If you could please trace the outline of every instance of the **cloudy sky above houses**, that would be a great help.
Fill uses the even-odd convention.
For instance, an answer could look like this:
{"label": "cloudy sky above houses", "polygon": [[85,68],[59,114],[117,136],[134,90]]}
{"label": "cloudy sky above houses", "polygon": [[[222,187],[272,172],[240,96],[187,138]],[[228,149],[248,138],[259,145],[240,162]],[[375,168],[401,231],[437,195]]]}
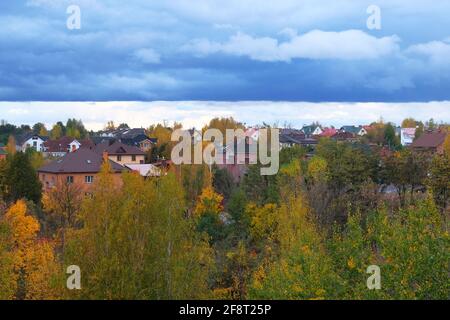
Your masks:
{"label": "cloudy sky above houses", "polygon": [[[133,0],[16,0],[0,2],[0,101],[22,102],[22,109],[30,108],[34,101],[179,101],[174,107],[181,108],[186,105],[180,101],[233,101],[235,105],[244,106],[238,101],[288,101],[360,103],[366,102],[397,103],[440,101],[450,100],[450,0],[283,0],[271,1],[249,0],[177,0],[155,1]],[[371,4],[381,8],[381,30],[368,30],[366,23],[369,15],[366,10]],[[81,30],[67,29],[68,5],[78,5],[81,10]],[[426,105],[416,104],[411,114],[425,112]],[[447,104],[442,103],[444,116],[448,118]],[[9,107],[3,106],[1,111],[7,113]]]}
{"label": "cloudy sky above houses", "polygon": [[[395,102],[450,100],[450,0],[283,0],[271,1],[249,0],[169,0],[163,1],[123,0],[16,0],[0,2],[0,100],[42,101],[185,100],[253,100]],[[70,30],[66,27],[67,7],[74,4],[81,8],[81,30]],[[381,10],[381,30],[369,30],[366,25],[368,5],[378,5]]]}

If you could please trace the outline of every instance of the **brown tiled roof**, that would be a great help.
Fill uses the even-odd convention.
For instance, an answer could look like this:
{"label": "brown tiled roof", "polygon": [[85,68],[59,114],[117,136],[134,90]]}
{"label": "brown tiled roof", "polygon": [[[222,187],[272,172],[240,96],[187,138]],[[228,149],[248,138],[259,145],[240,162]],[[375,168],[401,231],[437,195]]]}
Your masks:
{"label": "brown tiled roof", "polygon": [[61,139],[53,140],[49,140],[44,143],[45,149],[46,147],[46,152],[67,152],[69,144],[76,140],[80,143],[82,148],[83,147],[91,148],[94,146],[93,142],[87,139],[81,140],[76,139],[71,137],[66,136],[64,137],[59,138]]}
{"label": "brown tiled roof", "polygon": [[345,131],[346,132],[341,131],[336,133],[330,138],[338,140],[344,140],[353,139],[357,136],[354,133]]}
{"label": "brown tiled roof", "polygon": [[145,155],[145,152],[142,151],[138,148],[134,146],[127,145],[121,142],[117,141],[116,141],[111,144],[110,144],[108,140],[97,145],[94,150],[98,153],[101,154],[105,151],[110,155]]}
{"label": "brown tiled roof", "polygon": [[445,140],[446,136],[446,132],[427,132],[423,134],[411,144],[412,149],[413,148],[435,148],[443,144]]}
{"label": "brown tiled roof", "polygon": [[[52,162],[42,167],[38,170],[39,172],[54,173],[97,173],[100,171],[103,160],[103,156],[89,149],[85,148],[81,148],[76,151],[71,153],[67,153],[64,157],[58,160]],[[114,172],[121,172],[127,169],[119,164],[109,160],[111,167]]]}
{"label": "brown tiled roof", "polygon": [[49,140],[44,143],[44,147],[45,147],[47,152],[67,152],[68,150],[68,146],[74,139],[75,138],[67,137],[62,137],[62,138],[55,140]]}
{"label": "brown tiled roof", "polygon": [[81,145],[80,148],[86,148],[93,149],[95,146],[94,142],[92,140],[88,139],[84,139],[82,140],[77,140],[79,141]]}

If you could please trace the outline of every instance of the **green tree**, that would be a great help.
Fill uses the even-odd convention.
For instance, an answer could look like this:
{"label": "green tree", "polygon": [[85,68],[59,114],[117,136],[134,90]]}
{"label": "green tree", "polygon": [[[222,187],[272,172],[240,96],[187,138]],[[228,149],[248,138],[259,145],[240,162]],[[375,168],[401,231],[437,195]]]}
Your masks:
{"label": "green tree", "polygon": [[39,122],[39,123],[34,124],[32,128],[34,134],[42,135],[46,136],[47,134],[47,128],[46,130],[45,124]]}
{"label": "green tree", "polygon": [[242,237],[246,235],[248,231],[250,224],[248,217],[245,213],[246,208],[247,204],[247,199],[244,191],[240,188],[234,190],[230,198],[228,205],[228,212],[233,220],[234,224],[231,225],[232,230]]}
{"label": "green tree", "polygon": [[447,208],[449,202],[450,196],[450,157],[446,155],[435,155],[430,166],[430,170],[429,175],[426,182],[433,195],[436,205],[443,210]]}
{"label": "green tree", "polygon": [[25,198],[32,201],[37,204],[40,202],[42,191],[42,185],[39,180],[36,171],[33,167],[28,156],[22,152],[18,152],[8,160],[8,165],[5,176],[6,190],[5,199],[9,202],[14,202],[20,199]]}
{"label": "green tree", "polygon": [[229,172],[229,171],[224,168],[225,169],[220,169],[215,166],[213,168],[213,186],[215,190],[219,193],[223,195],[225,200],[228,200],[230,197],[235,185],[233,178]]}
{"label": "green tree", "polygon": [[400,145],[400,140],[396,133],[395,127],[390,123],[388,123],[387,125],[386,123],[384,134],[384,143],[392,149],[397,149]]}

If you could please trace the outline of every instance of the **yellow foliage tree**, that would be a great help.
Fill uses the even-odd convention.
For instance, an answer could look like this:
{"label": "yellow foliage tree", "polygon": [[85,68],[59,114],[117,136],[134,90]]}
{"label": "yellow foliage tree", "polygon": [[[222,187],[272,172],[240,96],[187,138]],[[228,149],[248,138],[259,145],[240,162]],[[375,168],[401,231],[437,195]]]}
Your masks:
{"label": "yellow foliage tree", "polygon": [[43,128],[42,126],[39,132],[39,135],[42,136],[48,136],[48,131],[45,127],[44,125]]}
{"label": "yellow foliage tree", "polygon": [[249,299],[324,299],[332,296],[338,282],[338,277],[333,270],[333,265],[331,260],[327,255],[322,236],[317,229],[315,225],[308,216],[308,208],[301,196],[296,198],[292,197],[289,201],[283,204],[275,213],[277,224],[274,232],[274,243],[278,244],[278,250],[277,259],[269,261],[262,265],[255,271],[249,291]]}
{"label": "yellow foliage tree", "polygon": [[416,120],[412,118],[407,118],[403,120],[401,125],[403,129],[404,128],[416,128],[417,124]]}
{"label": "yellow foliage tree", "polygon": [[223,209],[222,200],[223,202],[223,196],[215,192],[211,186],[207,186],[209,187],[204,188],[198,200],[194,210],[194,216],[199,217],[206,213],[212,213],[219,214]]}
{"label": "yellow foliage tree", "polygon": [[246,213],[250,218],[250,234],[254,240],[259,241],[265,239],[271,240],[275,240],[275,231],[278,224],[277,215],[277,206],[274,204],[267,204],[262,207],[259,207],[254,204],[249,204],[246,209]]}
{"label": "yellow foliage tree", "polygon": [[58,274],[59,268],[54,255],[54,248],[51,242],[38,239],[37,235],[40,229],[38,221],[33,217],[27,214],[27,206],[24,200],[20,200],[10,207],[5,215],[3,223],[7,225],[10,231],[10,244],[8,252],[8,256],[12,258],[9,283],[10,292],[15,292],[11,298],[22,299],[57,299],[56,289],[51,282],[52,278]]}
{"label": "yellow foliage tree", "polygon": [[50,136],[52,140],[56,140],[62,137],[63,133],[63,129],[62,128],[59,124],[55,124],[52,128],[50,132]]}
{"label": "yellow foliage tree", "polygon": [[313,182],[326,181],[328,176],[328,165],[326,160],[321,157],[316,156],[312,158],[310,162],[308,164],[308,175],[312,181]]}
{"label": "yellow foliage tree", "polygon": [[444,152],[450,159],[450,132],[449,135],[448,133],[444,142]]}

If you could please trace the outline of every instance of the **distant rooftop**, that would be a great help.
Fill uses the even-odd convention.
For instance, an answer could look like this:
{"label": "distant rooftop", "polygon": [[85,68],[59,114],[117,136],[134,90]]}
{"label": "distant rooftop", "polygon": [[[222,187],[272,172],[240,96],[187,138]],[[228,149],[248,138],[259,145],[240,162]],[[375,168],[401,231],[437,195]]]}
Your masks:
{"label": "distant rooftop", "polygon": [[[74,152],[66,154],[63,158],[54,161],[42,167],[38,170],[39,172],[56,173],[98,173],[101,169],[101,167],[104,161],[102,155],[89,149],[85,149],[81,148]],[[127,169],[122,166],[121,165],[110,160],[108,160],[114,172],[121,172]]]}

